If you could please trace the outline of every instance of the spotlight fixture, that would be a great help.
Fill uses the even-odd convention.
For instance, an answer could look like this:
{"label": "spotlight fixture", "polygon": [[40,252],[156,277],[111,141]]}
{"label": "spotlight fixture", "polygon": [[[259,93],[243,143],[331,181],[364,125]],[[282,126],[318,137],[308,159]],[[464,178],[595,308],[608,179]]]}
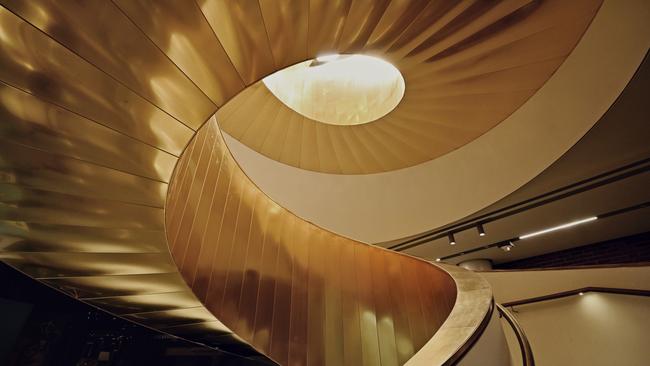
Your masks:
{"label": "spotlight fixture", "polygon": [[482,237],[486,235],[484,228],[482,224],[478,224],[477,226],[477,230],[479,235],[480,236]]}
{"label": "spotlight fixture", "polygon": [[536,236],[563,229],[571,227],[596,220],[598,217],[596,216],[587,218],[571,222],[561,225],[542,230],[524,235],[520,236],[519,239],[525,239]]}
{"label": "spotlight fixture", "polygon": [[585,294],[583,292],[579,292],[579,296],[583,296]]}
{"label": "spotlight fixture", "polygon": [[455,238],[453,234],[454,233],[450,233],[448,234],[449,244],[451,245],[455,245],[456,243]]}
{"label": "spotlight fixture", "polygon": [[441,260],[441,258],[436,258],[435,260],[436,262],[440,262]]}
{"label": "spotlight fixture", "polygon": [[515,245],[512,241],[508,241],[506,244],[500,245],[499,244],[499,248],[506,252],[508,252],[512,250],[515,246]]}

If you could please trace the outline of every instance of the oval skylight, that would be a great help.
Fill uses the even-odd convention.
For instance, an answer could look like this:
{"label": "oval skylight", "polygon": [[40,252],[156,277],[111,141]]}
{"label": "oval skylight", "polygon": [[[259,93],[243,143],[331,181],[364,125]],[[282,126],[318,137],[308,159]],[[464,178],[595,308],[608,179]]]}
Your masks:
{"label": "oval skylight", "polygon": [[313,120],[334,125],[356,125],[370,122],[385,116],[398,105],[404,94],[405,84],[401,73],[391,64],[381,59],[365,55],[355,54],[353,55],[325,55],[286,68],[264,78],[263,82],[273,95],[294,111]]}

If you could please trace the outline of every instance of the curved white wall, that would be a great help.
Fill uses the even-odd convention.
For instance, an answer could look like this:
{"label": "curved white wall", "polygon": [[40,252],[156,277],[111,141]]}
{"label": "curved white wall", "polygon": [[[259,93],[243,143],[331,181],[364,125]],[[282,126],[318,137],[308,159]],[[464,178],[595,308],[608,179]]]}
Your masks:
{"label": "curved white wall", "polygon": [[[645,366],[649,364],[648,341],[650,337],[650,298],[636,296],[600,293],[587,293],[583,296],[577,296],[522,306],[517,306],[515,315],[530,341],[537,366],[570,366],[579,365],[602,366],[620,365],[631,366]],[[513,354],[513,359],[519,355]]]}
{"label": "curved white wall", "polygon": [[509,350],[499,317],[497,308],[495,308],[489,323],[481,336],[463,358],[458,363],[459,366],[506,366],[511,365],[510,354],[518,350]]}

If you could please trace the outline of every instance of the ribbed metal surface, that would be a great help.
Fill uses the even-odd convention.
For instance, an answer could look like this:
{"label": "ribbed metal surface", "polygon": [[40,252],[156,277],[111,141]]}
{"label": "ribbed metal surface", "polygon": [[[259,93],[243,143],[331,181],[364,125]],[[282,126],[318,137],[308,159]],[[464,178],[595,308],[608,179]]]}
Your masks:
{"label": "ribbed metal surface", "polygon": [[[268,2],[260,1],[262,18],[266,23],[269,43],[276,59],[276,68],[327,53],[361,53],[379,56],[395,65],[405,79],[406,91],[402,100],[390,113],[370,123],[352,126],[334,126],[318,122],[294,111],[279,100],[259,81],[238,95],[218,112],[219,125],[224,131],[252,149],[272,159],[303,169],[336,174],[365,174],[396,170],[432,160],[465,145],[488,131],[513,113],[543,85],[571,52],[592,20],[600,5],[601,0],[571,1],[552,0],[540,1],[517,0],[509,1],[323,1],[282,1],[271,7]],[[246,40],[237,44],[251,50],[249,62],[269,56],[264,37],[243,32],[219,22],[215,29],[228,29]],[[241,9],[237,15],[244,24],[262,25],[257,7]],[[256,68],[248,67],[249,82],[263,75],[268,66],[260,65]],[[336,109],[341,105],[330,105],[325,108]],[[245,27],[251,33],[256,27]],[[305,90],[306,100],[312,94]]]}
{"label": "ribbed metal surface", "polygon": [[404,363],[427,342],[446,319],[455,303],[456,291],[454,280],[444,271],[426,262],[340,237],[301,220],[269,199],[241,171],[228,153],[214,117],[200,129],[182,157],[173,179],[167,203],[167,233],[172,255],[187,283],[211,312],[242,338],[281,364],[302,365],[399,365]]}
{"label": "ribbed metal surface", "polygon": [[[350,242],[303,222],[268,200],[249,182],[227,152],[213,122],[192,140],[196,132],[221,106],[236,106],[233,97],[262,77],[289,64],[329,51],[385,53],[389,60],[409,60],[403,67],[417,116],[428,115],[432,94],[425,93],[410,75],[420,69],[422,80],[432,80],[456,67],[474,71],[466,74],[468,83],[447,79],[450,91],[473,84],[472,72],[483,74],[483,81],[491,85],[490,71],[511,66],[512,55],[537,55],[535,43],[501,52],[502,41],[534,38],[537,30],[547,42],[554,29],[562,46],[556,54],[540,47],[540,53],[557,57],[531,74],[529,89],[536,89],[576,41],[600,2],[595,0],[567,2],[549,0],[531,8],[526,2],[469,2],[231,1],[165,2],[144,0],[99,2],[1,0],[0,13],[0,260],[74,297],[157,329],[249,357],[263,359],[246,341],[284,363],[401,364],[435,332],[453,300],[445,275],[434,266]],[[342,130],[322,131],[297,123],[285,129],[283,122],[262,119],[253,132],[264,147],[264,134],[279,136],[270,146],[282,147],[281,161],[311,169],[328,167],[337,172],[381,171],[416,163],[429,155],[411,153],[399,147],[417,146],[422,135],[408,126],[387,128],[388,124],[376,123],[377,129],[344,136]],[[445,65],[434,57],[443,50],[460,55],[472,42],[489,43],[480,31],[491,24],[502,24],[496,42],[474,57],[486,61],[477,70],[472,62]],[[345,149],[355,158],[346,169],[332,158]],[[501,22],[510,13],[522,14],[522,9],[534,9],[510,27]],[[202,188],[195,186],[184,201],[180,195],[190,183],[203,180],[216,183]],[[473,98],[447,103],[463,110]],[[178,188],[166,195],[175,168]],[[452,132],[449,147],[467,142]],[[559,24],[540,22],[551,13],[557,15]],[[435,146],[443,140],[434,133],[426,146]],[[421,287],[423,277],[442,280]],[[418,65],[439,64],[435,73]],[[296,146],[284,135],[304,139]],[[274,133],[260,128],[273,121]],[[366,146],[392,146],[383,152]],[[213,244],[201,246],[203,234]],[[241,120],[252,123],[244,113]]]}

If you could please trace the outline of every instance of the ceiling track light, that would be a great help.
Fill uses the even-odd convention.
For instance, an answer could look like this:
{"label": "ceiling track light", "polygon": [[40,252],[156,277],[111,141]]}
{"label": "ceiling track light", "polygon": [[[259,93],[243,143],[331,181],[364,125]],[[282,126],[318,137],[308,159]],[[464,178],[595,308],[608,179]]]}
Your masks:
{"label": "ceiling track light", "polygon": [[451,245],[455,245],[456,243],[455,238],[453,234],[454,233],[450,233],[448,234],[449,244]]}
{"label": "ceiling track light", "polygon": [[506,252],[510,252],[515,246],[515,245],[513,241],[509,241],[505,244],[499,245],[498,247],[504,251]]}
{"label": "ceiling track light", "polygon": [[486,236],[486,233],[484,229],[483,224],[478,224],[477,227],[477,229],[479,236],[484,237],[482,236]]}
{"label": "ceiling track light", "polygon": [[546,229],[535,232],[520,236],[519,239],[521,240],[525,239],[544,234],[555,231],[572,227],[578,225],[596,220],[598,217],[596,216],[587,218],[571,222]]}

